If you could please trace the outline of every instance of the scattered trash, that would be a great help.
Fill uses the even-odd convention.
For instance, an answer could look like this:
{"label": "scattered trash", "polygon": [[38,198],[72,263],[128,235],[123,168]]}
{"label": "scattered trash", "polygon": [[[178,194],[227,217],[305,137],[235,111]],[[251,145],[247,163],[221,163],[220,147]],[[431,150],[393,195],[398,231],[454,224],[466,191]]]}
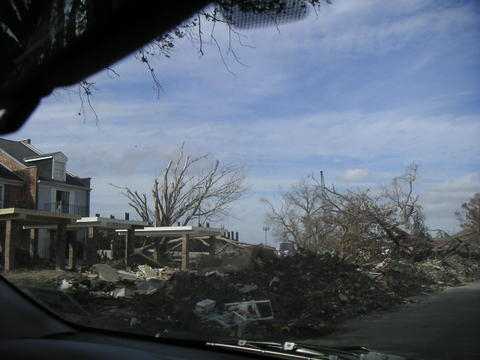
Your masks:
{"label": "scattered trash", "polygon": [[230,303],[225,303],[225,311],[234,313],[245,321],[273,320],[273,311],[270,300],[261,300],[259,301],[253,300],[249,301]]}
{"label": "scattered trash", "polygon": [[[250,338],[271,337],[287,332],[289,336],[313,336],[331,331],[342,321],[380,309],[387,309],[393,305],[413,302],[408,297],[430,292],[446,286],[453,286],[480,278],[480,249],[472,244],[465,244],[457,240],[440,244],[427,256],[415,260],[393,257],[386,253],[383,261],[366,264],[354,264],[330,254],[316,254],[299,251],[273,258],[256,256],[246,260],[234,258],[254,253],[235,248],[221,252],[223,259],[220,268],[183,271],[173,266],[157,267],[147,264],[139,265],[136,271],[118,270],[106,264],[97,264],[84,271],[57,279],[51,285],[58,293],[68,295],[86,312],[92,314],[89,325],[116,328],[123,326],[126,332],[132,327],[147,334],[162,336],[166,330],[191,330],[219,335],[245,335]],[[63,310],[49,303],[54,312],[82,313],[76,306]],[[60,295],[49,295],[53,300]]]}
{"label": "scattered trash", "polygon": [[71,282],[67,281],[69,280],[63,279],[59,287],[59,289],[63,291],[64,290],[66,290],[72,287],[72,286]]}
{"label": "scattered trash", "polygon": [[117,270],[117,274],[120,278],[122,280],[129,280],[134,281],[138,279],[138,276],[134,273],[129,272],[121,270]]}
{"label": "scattered trash", "polygon": [[141,323],[140,320],[135,317],[133,317],[130,319],[129,326],[132,327]]}
{"label": "scattered trash", "polygon": [[205,277],[209,277],[214,275],[222,277],[222,276],[226,276],[226,274],[222,273],[217,270],[213,270],[215,271],[210,271],[205,273],[204,275]]}
{"label": "scattered trash", "polygon": [[126,295],[126,288],[120,288],[113,291],[112,290],[112,295],[114,298],[125,297]]}
{"label": "scattered trash", "polygon": [[273,285],[280,282],[280,279],[276,276],[272,278],[272,279],[269,283],[269,287],[273,287],[271,286]]}
{"label": "scattered trash", "polygon": [[238,290],[240,292],[244,294],[254,291],[258,289],[258,287],[257,285],[252,283],[253,284],[249,284],[241,286]]}
{"label": "scattered trash", "polygon": [[153,278],[157,278],[157,274],[153,269],[153,268],[148,265],[139,265],[138,268],[142,276],[147,280]]}
{"label": "scattered trash", "polygon": [[195,309],[198,314],[207,314],[213,311],[214,307],[215,309],[216,301],[214,300],[209,299],[205,299],[196,303]]}

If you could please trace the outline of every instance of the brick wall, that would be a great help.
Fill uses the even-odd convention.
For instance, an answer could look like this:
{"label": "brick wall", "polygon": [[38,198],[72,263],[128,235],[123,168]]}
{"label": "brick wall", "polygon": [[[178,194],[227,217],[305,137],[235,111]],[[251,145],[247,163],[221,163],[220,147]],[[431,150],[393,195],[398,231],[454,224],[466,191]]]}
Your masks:
{"label": "brick wall", "polygon": [[37,197],[38,171],[36,167],[31,167],[33,168],[28,168],[16,171],[14,171],[16,174],[23,178],[25,182],[24,187],[24,195],[27,208],[35,209],[37,204]]}
{"label": "brick wall", "polygon": [[36,167],[26,167],[22,164],[12,158],[8,155],[0,151],[0,163],[7,167],[24,180],[24,185],[21,191],[23,192],[23,196],[19,195],[19,190],[14,189],[14,186],[9,186],[11,192],[13,190],[12,196],[14,200],[22,200],[25,204],[26,208],[36,209],[37,193],[37,189],[38,171]]}
{"label": "brick wall", "polygon": [[0,163],[15,172],[16,170],[20,170],[25,168],[25,166],[14,159],[8,155],[1,151],[0,152]]}

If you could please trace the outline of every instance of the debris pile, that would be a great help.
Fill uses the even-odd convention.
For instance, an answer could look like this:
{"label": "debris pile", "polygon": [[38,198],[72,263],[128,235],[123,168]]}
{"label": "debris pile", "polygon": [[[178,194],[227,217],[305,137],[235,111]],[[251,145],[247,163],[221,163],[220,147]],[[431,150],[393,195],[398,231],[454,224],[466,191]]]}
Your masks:
{"label": "debris pile", "polygon": [[433,249],[432,254],[428,257],[415,261],[411,261],[400,259],[387,259],[375,265],[370,269],[376,280],[396,295],[403,297],[415,295],[440,289],[446,286],[457,286],[463,283],[476,280],[480,278],[480,246],[456,239],[452,239],[441,243]]}
{"label": "debris pile", "polygon": [[171,269],[154,269],[148,266],[140,266],[136,273],[116,270],[104,264],[94,265],[89,272],[83,273],[78,279],[63,280],[59,288],[68,293],[94,317],[99,325],[155,334],[167,329],[194,330],[222,335],[238,335],[247,330],[249,336],[288,335],[322,334],[330,331],[339,321],[376,309],[385,309],[400,300],[370,276],[357,269],[354,265],[329,255],[299,254],[255,263],[254,267],[247,271],[228,274],[217,272],[204,273],[175,271]]}
{"label": "debris pile", "polygon": [[430,257],[416,261],[387,258],[382,262],[361,268],[356,265],[329,254],[296,253],[288,256],[270,257],[250,257],[249,266],[240,271],[205,268],[192,271],[181,271],[172,267],[154,268],[147,265],[140,265],[133,271],[116,269],[106,264],[96,264],[86,271],[74,273],[56,283],[56,288],[69,296],[88,314],[88,325],[93,326],[160,336],[177,332],[195,332],[208,337],[215,335],[247,336],[251,338],[283,338],[318,336],[331,332],[340,321],[380,309],[387,309],[407,301],[407,297],[433,291],[446,286],[456,285],[480,278],[480,251],[475,247],[451,243],[434,250]]}

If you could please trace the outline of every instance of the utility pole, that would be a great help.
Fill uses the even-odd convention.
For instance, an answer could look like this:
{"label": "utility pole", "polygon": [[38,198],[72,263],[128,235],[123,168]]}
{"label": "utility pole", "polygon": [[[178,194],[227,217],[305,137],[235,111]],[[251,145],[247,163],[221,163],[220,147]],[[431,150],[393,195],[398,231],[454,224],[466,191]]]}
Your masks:
{"label": "utility pole", "polygon": [[265,245],[267,245],[267,233],[270,229],[268,225],[264,225],[263,228],[264,233],[265,231]]}
{"label": "utility pole", "polygon": [[326,197],[325,183],[324,178],[324,174],[322,169],[320,172],[321,189],[321,193],[322,199],[323,201]]}

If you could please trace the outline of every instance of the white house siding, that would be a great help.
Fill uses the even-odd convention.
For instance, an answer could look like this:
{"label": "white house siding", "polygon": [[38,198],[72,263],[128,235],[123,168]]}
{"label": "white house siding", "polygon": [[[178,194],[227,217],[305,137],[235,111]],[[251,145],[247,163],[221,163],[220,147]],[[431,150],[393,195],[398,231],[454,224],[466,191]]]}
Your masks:
{"label": "white house siding", "polygon": [[81,190],[75,190],[74,195],[75,202],[75,206],[86,208],[88,199],[87,191]]}
{"label": "white house siding", "polygon": [[51,187],[39,185],[38,188],[38,192],[37,209],[40,210],[49,210],[49,208],[45,208],[46,204],[48,204],[52,203],[52,189]]}

